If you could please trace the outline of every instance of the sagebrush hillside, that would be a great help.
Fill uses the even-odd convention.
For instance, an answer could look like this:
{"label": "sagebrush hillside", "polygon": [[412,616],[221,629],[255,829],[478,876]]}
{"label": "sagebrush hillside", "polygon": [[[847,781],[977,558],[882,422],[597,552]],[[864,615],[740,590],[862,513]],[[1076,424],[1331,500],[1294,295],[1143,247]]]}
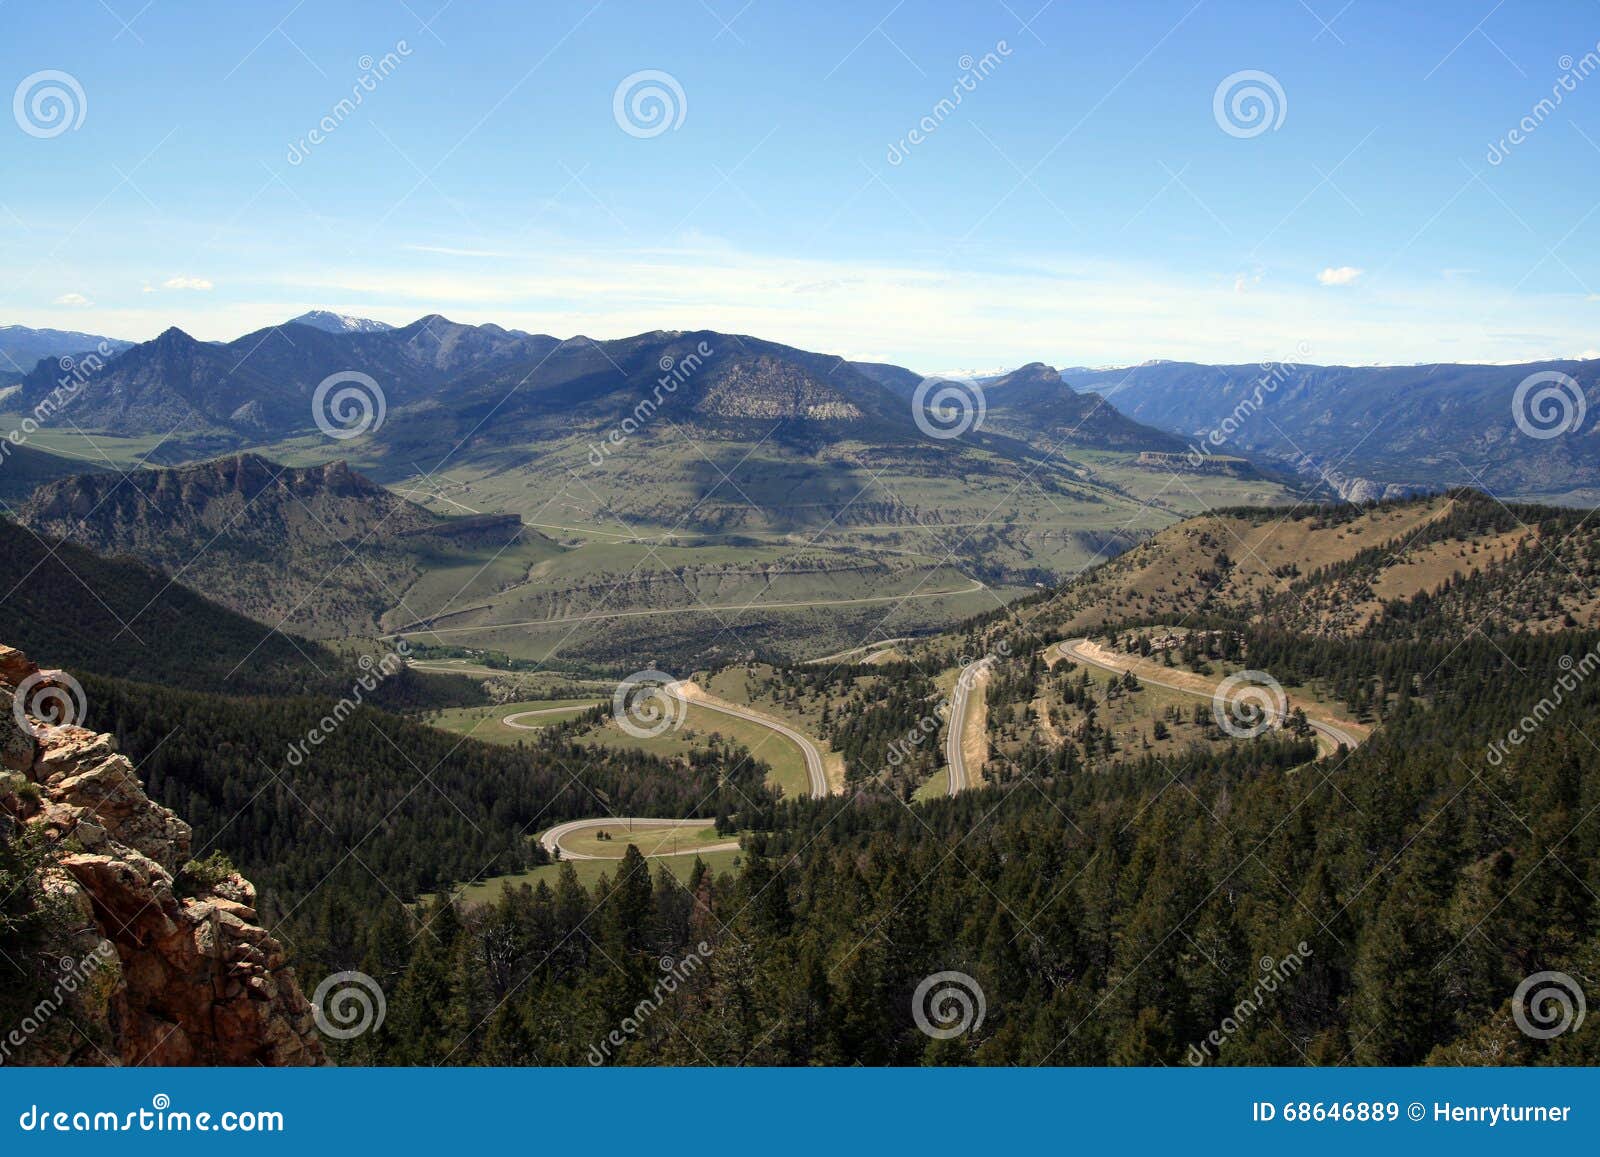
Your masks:
{"label": "sagebrush hillside", "polygon": [[1217,512],[1185,521],[1072,583],[1024,615],[1031,622],[1068,634],[1123,622],[1171,622],[1198,617],[1221,616],[1272,624],[1312,635],[1352,636],[1393,634],[1421,612],[1460,629],[1551,630],[1600,624],[1600,534],[1581,512],[1559,508],[1504,504],[1475,491],[1457,491],[1444,495],[1367,507],[1313,507],[1294,514],[1268,510]]}

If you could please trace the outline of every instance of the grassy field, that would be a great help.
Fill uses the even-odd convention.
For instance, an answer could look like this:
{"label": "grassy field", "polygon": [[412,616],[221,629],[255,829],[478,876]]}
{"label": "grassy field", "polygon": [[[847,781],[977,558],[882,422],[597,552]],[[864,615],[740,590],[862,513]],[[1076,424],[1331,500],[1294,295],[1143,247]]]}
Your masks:
{"label": "grassy field", "polygon": [[[128,437],[75,429],[64,422],[59,426],[43,426],[27,436],[30,447],[84,463],[85,469],[126,469],[144,464],[145,455],[172,445],[171,441],[158,434]],[[10,430],[21,425],[23,415],[0,414],[0,429]]]}
{"label": "grassy field", "polygon": [[[523,885],[535,886],[542,881],[554,889],[562,864],[550,864],[526,872],[485,879],[459,890],[458,898],[469,904],[490,902],[496,899],[506,884],[516,887]],[[714,875],[733,871],[741,856],[740,851],[730,850],[697,856],[689,854],[656,858],[650,862],[652,873],[665,869],[680,881],[687,882],[697,859],[703,860]],[[592,888],[604,877],[614,879],[617,867],[616,861],[571,861],[578,879],[585,887]]]}
{"label": "grassy field", "polygon": [[643,739],[626,733],[612,720],[580,737],[578,742],[598,747],[623,747],[641,750],[667,758],[682,757],[714,735],[744,745],[755,759],[768,764],[771,770],[767,783],[779,787],[787,798],[804,798],[810,791],[803,753],[792,741],[764,726],[713,711],[691,703],[683,716],[682,726]]}
{"label": "grassy field", "polygon": [[[603,827],[582,829],[562,839],[561,847],[575,855],[587,855],[610,859],[620,859],[629,845],[635,845],[647,857],[687,854],[704,847],[736,841],[738,836],[720,835],[711,823],[700,829],[667,824],[654,826],[648,821],[635,821],[631,824],[618,820]],[[607,833],[611,838],[600,839],[601,832]]]}
{"label": "grassy field", "polygon": [[1183,471],[1177,472],[1158,466],[1139,465],[1134,456],[1108,451],[1073,449],[1072,456],[1089,467],[1099,481],[1116,486],[1131,494],[1153,499],[1165,514],[1187,517],[1212,508],[1244,505],[1269,506],[1287,501],[1284,488],[1273,482]]}
{"label": "grassy field", "polygon": [[[580,435],[541,442],[537,457],[504,452],[457,455],[440,473],[425,478],[385,461],[356,462],[404,496],[442,513],[515,513],[550,542],[546,558],[529,547],[475,575],[467,565],[426,576],[385,622],[391,631],[425,617],[436,641],[489,648],[525,659],[580,655],[614,666],[645,653],[662,666],[711,663],[760,645],[797,660],[853,646],[869,635],[924,633],[1032,593],[1036,582],[1061,580],[1209,504],[1271,503],[1284,495],[1276,484],[1171,472],[1137,465],[1134,454],[1072,450],[1024,470],[1016,463],[981,451],[961,470],[942,475],[923,455],[887,456],[870,444],[838,443],[811,455],[771,443],[716,442],[716,465],[666,428],[643,433],[600,467],[587,462],[588,444]],[[289,443],[271,449],[284,458],[319,457],[326,449]]]}
{"label": "grassy field", "polygon": [[[487,742],[506,745],[530,741],[536,734],[530,727],[562,722],[576,717],[600,701],[562,700],[530,700],[485,707],[451,708],[429,713],[423,721],[447,731]],[[525,726],[516,727],[504,722],[504,717],[534,711],[540,714],[519,720]]]}
{"label": "grassy field", "polygon": [[[425,658],[411,660],[409,665],[419,670],[448,674],[458,674],[480,679],[517,680],[530,684],[547,684],[568,687],[576,685],[596,688],[596,695],[609,695],[616,685],[616,679],[586,678],[567,675],[561,672],[540,668],[529,670],[513,670],[492,666],[484,662],[467,658]],[[529,698],[558,698],[554,695],[530,695]]]}
{"label": "grassy field", "polygon": [[830,705],[835,711],[844,701],[843,697],[785,700],[752,692],[774,670],[766,664],[748,664],[726,668],[702,679],[701,683],[709,693],[719,698],[772,715],[812,738],[823,752],[825,770],[830,784],[837,791],[844,783],[844,758],[832,749],[825,738],[822,716],[824,705]]}
{"label": "grassy field", "polygon": [[829,625],[829,636],[847,638],[848,624],[875,622],[892,616],[919,626],[991,608],[1022,592],[1021,588],[994,593],[955,567],[886,552],[841,552],[803,544],[714,543],[694,546],[625,541],[599,536],[558,546],[545,540],[519,545],[488,561],[454,561],[426,573],[404,593],[404,604],[385,616],[388,631],[408,630],[425,642],[481,647],[526,660],[585,653],[631,664],[641,651],[660,655],[681,638],[722,639],[732,648],[779,636],[813,639],[812,623]]}

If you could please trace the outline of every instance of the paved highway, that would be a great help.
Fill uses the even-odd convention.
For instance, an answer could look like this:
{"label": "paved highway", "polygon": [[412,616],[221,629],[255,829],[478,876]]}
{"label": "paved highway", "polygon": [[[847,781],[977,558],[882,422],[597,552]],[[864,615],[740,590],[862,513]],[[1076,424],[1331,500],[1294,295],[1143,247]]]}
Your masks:
{"label": "paved highway", "polygon": [[965,745],[970,698],[974,691],[982,695],[991,658],[986,657],[964,667],[958,676],[950,701],[950,711],[946,730],[945,751],[948,774],[947,794],[953,796],[976,785],[981,771],[967,768]]}
{"label": "paved highway", "polygon": [[690,681],[677,681],[666,686],[667,693],[682,702],[693,703],[698,707],[749,721],[774,731],[795,743],[804,755],[812,799],[824,799],[829,793],[822,752],[815,742],[798,730],[771,716],[709,696],[702,688]]}
{"label": "paved highway", "polygon": [[[1090,654],[1084,649],[1089,642],[1087,638],[1067,641],[1057,645],[1058,653],[1075,661],[1120,674],[1134,667],[1129,663],[1120,664]],[[1353,733],[1331,720],[1315,718],[1307,712],[1307,723],[1329,744],[1330,750],[1336,750],[1340,744],[1352,749],[1361,742]],[[1136,670],[1136,675],[1141,681],[1202,697],[1214,697],[1215,689],[1209,692],[1167,680]]]}
{"label": "paved highway", "polygon": [[[654,818],[625,818],[605,817],[572,821],[550,828],[538,838],[541,845],[554,856],[558,853],[561,859],[586,861],[620,859],[629,842],[627,835],[630,824],[636,830],[659,830],[663,828],[685,828],[699,830],[709,827],[713,821],[705,819],[669,820]],[[616,833],[619,850],[616,857],[600,856],[570,851],[562,847],[561,840],[578,832],[603,828]],[[739,849],[738,840],[702,846],[680,852],[655,852],[650,859],[664,855],[685,854]]]}

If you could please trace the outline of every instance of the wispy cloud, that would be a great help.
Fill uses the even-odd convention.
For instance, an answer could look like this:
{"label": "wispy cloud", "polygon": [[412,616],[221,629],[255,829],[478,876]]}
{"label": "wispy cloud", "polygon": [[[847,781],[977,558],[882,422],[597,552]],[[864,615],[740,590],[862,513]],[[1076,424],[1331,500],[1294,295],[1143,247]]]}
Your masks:
{"label": "wispy cloud", "polygon": [[53,304],[61,306],[79,308],[92,306],[93,302],[84,295],[76,292],[69,292],[55,298]]}
{"label": "wispy cloud", "polygon": [[1318,282],[1325,286],[1343,286],[1352,284],[1362,275],[1363,270],[1350,266],[1326,267],[1317,276]]}
{"label": "wispy cloud", "polygon": [[402,247],[407,251],[473,259],[508,259],[515,255],[504,251],[415,244],[408,244]]}
{"label": "wispy cloud", "polygon": [[214,284],[208,279],[184,276],[171,277],[163,282],[163,286],[168,289],[186,291],[210,291],[214,289]]}
{"label": "wispy cloud", "polygon": [[[456,262],[443,257],[305,264],[288,260],[214,293],[157,293],[94,307],[97,331],[138,340],[175,324],[203,339],[224,340],[294,317],[312,304],[401,326],[435,310],[463,323],[491,323],[564,337],[617,338],[658,329],[708,329],[746,334],[853,358],[925,367],[1013,365],[1039,360],[1061,365],[1127,365],[1157,357],[1229,364],[1283,358],[1307,344],[1313,360],[1354,364],[1526,360],[1594,346],[1593,304],[1571,293],[1531,292],[1510,296],[1489,278],[1360,281],[1363,292],[1337,292],[1269,265],[1183,276],[1163,266],[1129,261],[987,257],[983,266],[954,266],[946,260],[802,257],[747,250],[726,242],[643,248],[552,240],[531,253],[509,249],[503,262]],[[82,312],[56,307],[55,313],[8,318],[24,324],[83,326]]]}

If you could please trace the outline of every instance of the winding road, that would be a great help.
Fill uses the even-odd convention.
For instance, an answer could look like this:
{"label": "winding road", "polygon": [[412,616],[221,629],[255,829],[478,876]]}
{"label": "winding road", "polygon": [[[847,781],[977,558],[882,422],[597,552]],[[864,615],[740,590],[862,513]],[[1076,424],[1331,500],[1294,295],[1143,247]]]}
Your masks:
{"label": "winding road", "polygon": [[752,610],[762,611],[864,605],[971,594],[988,589],[980,580],[973,580],[972,585],[962,590],[915,591],[902,595],[867,596],[849,599],[772,602],[753,601],[731,606],[710,606],[704,605],[643,609],[605,613],[589,613],[517,622],[498,622],[455,627],[441,627],[436,624],[455,617],[491,609],[489,604],[464,608],[416,620],[377,637],[385,640],[399,637],[407,633],[420,632],[436,635],[502,630],[672,615],[696,614],[735,615]]}
{"label": "winding road", "polygon": [[[822,799],[830,794],[822,751],[813,740],[788,724],[771,716],[713,697],[692,681],[681,680],[663,685],[664,693],[679,703],[741,719],[769,729],[794,743],[803,753],[812,799]],[[561,844],[564,839],[581,832],[598,829],[647,831],[668,828],[704,829],[713,823],[709,818],[675,820],[650,817],[621,817],[607,816],[566,822],[551,828],[539,837],[539,842],[554,858],[570,860],[621,860],[622,851],[616,856],[602,856],[569,850]],[[503,717],[501,721],[509,727],[535,731],[538,726],[518,722],[521,718],[573,711],[571,706],[514,712]],[[646,858],[709,852],[737,850],[740,842],[735,840],[678,851],[651,851]],[[625,836],[617,842],[624,851],[629,843]]]}
{"label": "winding road", "polygon": [[912,637],[899,637],[880,640],[821,657],[805,660],[806,664],[821,664],[831,662],[841,662],[855,655],[887,649],[899,644],[913,641]]}
{"label": "winding road", "polygon": [[692,703],[701,708],[758,724],[779,734],[796,744],[801,750],[805,761],[812,799],[821,799],[830,794],[822,752],[815,742],[796,729],[773,717],[711,696],[692,681],[681,680],[664,686],[667,694],[686,705]]}
{"label": "winding road", "polygon": [[[952,796],[981,785],[981,754],[985,723],[973,709],[980,707],[994,659],[987,656],[962,668],[952,689],[944,745],[948,778],[947,795]],[[803,753],[812,799],[826,798],[830,793],[822,750],[811,738],[789,724],[770,715],[714,697],[689,679],[664,684],[663,691],[676,702],[750,722],[775,732],[796,745]],[[1120,675],[1132,670],[1141,681],[1201,698],[1214,698],[1221,682],[1207,686],[1199,676],[1180,682],[1181,671],[1166,677],[1149,671],[1150,662],[1105,651],[1086,638],[1065,641],[1047,649],[1062,657]],[[611,816],[565,822],[541,834],[539,842],[554,858],[591,861],[621,858],[568,850],[562,841],[579,833],[601,829],[632,831],[659,831],[663,829],[706,829],[711,820]],[[1349,722],[1306,714],[1307,722],[1330,753],[1341,746],[1354,749],[1364,739]],[[521,719],[573,711],[571,706],[508,713],[502,720],[507,726],[533,731],[540,725],[521,723]],[[652,851],[647,858],[739,849],[739,841],[733,840],[677,851]]]}
{"label": "winding road", "polygon": [[[602,829],[618,831],[624,837],[618,841],[624,850],[628,845],[627,834],[633,830],[649,831],[674,828],[705,829],[714,821],[703,819],[675,820],[652,818],[601,818],[570,821],[553,827],[539,837],[540,844],[551,854],[565,860],[595,861],[621,859],[621,854],[611,857],[571,851],[562,846],[563,839],[583,831]],[[739,841],[734,840],[678,851],[653,851],[647,858],[739,849]]]}
{"label": "winding road", "polygon": [[521,730],[539,730],[545,725],[539,724],[526,724],[518,721],[525,718],[567,713],[585,710],[602,705],[598,703],[582,703],[559,707],[530,710],[515,712],[502,717],[501,722],[509,727]]}
{"label": "winding road", "polygon": [[[992,658],[985,657],[961,669],[952,692],[945,741],[945,752],[948,775],[947,795],[952,796],[980,784],[981,768],[973,769],[968,767],[969,703],[973,691],[982,693],[986,685]],[[979,740],[984,741],[986,737],[979,735]]]}
{"label": "winding road", "polygon": [[[1108,657],[1101,648],[1098,654],[1089,651],[1090,641],[1086,637],[1057,644],[1053,649],[1063,657],[1120,675],[1131,669],[1139,680],[1159,686],[1204,698],[1214,698],[1219,683],[1208,690],[1148,674],[1143,668],[1150,664],[1137,661],[1116,662],[1122,656]],[[1329,751],[1335,751],[1341,745],[1353,750],[1362,740],[1342,721],[1313,717],[1308,711],[1305,715],[1310,726],[1328,746]]]}

